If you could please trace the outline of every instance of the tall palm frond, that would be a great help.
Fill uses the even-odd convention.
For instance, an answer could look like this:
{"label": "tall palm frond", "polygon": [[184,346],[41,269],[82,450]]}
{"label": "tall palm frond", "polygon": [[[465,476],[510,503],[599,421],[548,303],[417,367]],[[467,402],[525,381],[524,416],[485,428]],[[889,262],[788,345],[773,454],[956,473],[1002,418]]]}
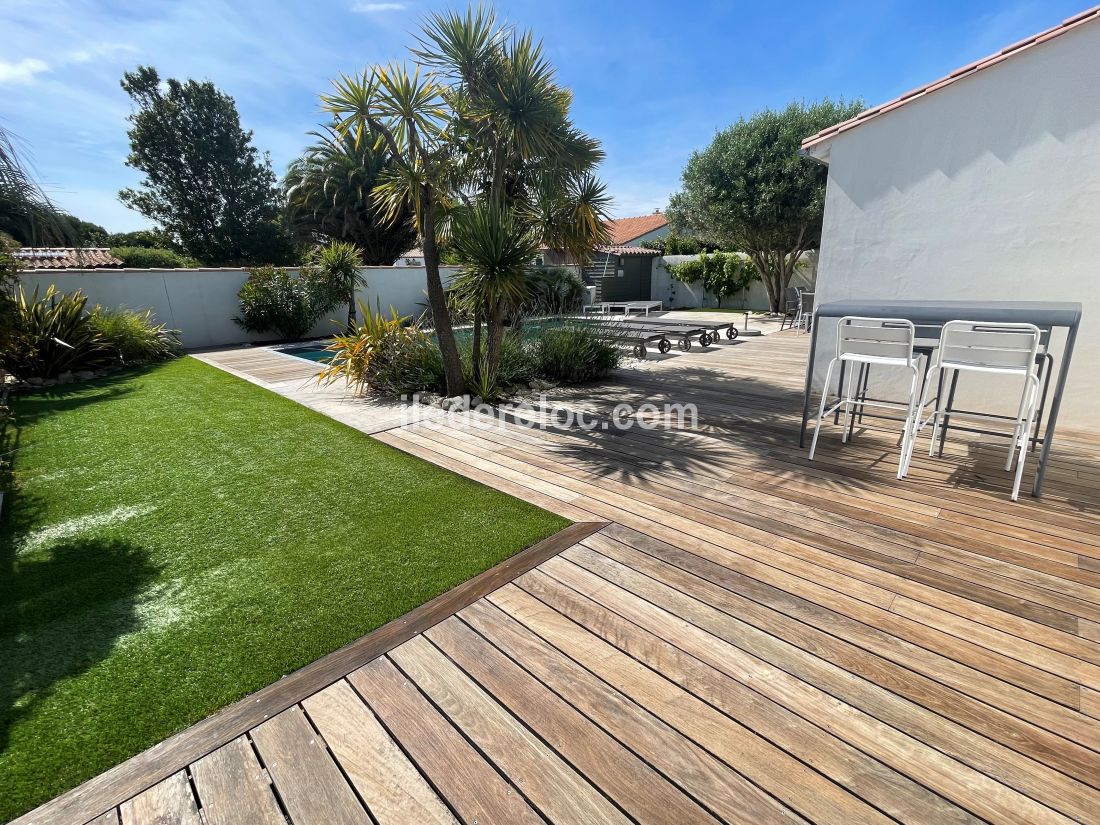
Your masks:
{"label": "tall palm frond", "polygon": [[485,73],[494,71],[501,47],[510,33],[510,27],[497,25],[495,12],[479,5],[476,9],[470,6],[463,15],[453,11],[431,14],[424,21],[422,35],[417,38],[421,48],[412,50],[414,57],[424,65],[437,68],[447,77],[468,84],[476,82]]}
{"label": "tall palm frond", "polygon": [[59,212],[36,181],[21,158],[12,134],[0,126],[0,235],[9,235],[18,242],[26,245],[67,244],[75,243],[72,224]]}

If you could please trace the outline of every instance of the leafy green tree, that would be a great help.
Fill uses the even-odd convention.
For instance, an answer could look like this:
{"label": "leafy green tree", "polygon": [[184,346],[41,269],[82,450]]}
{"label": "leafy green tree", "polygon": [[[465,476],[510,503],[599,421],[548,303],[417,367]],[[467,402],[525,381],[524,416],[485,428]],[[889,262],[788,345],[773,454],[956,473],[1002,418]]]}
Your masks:
{"label": "leafy green tree", "polygon": [[77,247],[106,247],[109,234],[105,228],[97,224],[82,220],[72,215],[64,214],[59,218],[69,225],[71,235]]}
{"label": "leafy green tree", "polygon": [[395,168],[388,148],[371,140],[357,140],[355,133],[328,131],[314,135],[319,139],[291,164],[283,181],[291,230],[298,239],[313,242],[330,239],[346,241],[359,247],[365,264],[388,266],[417,242],[411,211],[407,204],[391,213],[372,198],[373,191],[383,174],[391,173]]}
{"label": "leafy green tree", "polygon": [[[481,369],[481,323],[489,323],[485,366],[491,375],[500,356],[506,314],[524,288],[526,267],[540,244],[585,258],[594,244],[607,238],[604,222],[609,199],[604,186],[591,175],[603,156],[597,142],[577,130],[568,116],[572,93],[556,83],[553,70],[533,36],[497,24],[493,11],[478,7],[463,14],[443,13],[429,16],[413,55],[419,68],[411,74],[403,65],[380,66],[334,82],[334,91],[322,97],[323,107],[337,118],[336,130],[389,147],[397,167],[375,187],[374,197],[391,211],[411,203],[425,258],[429,302],[443,358],[449,394],[463,393],[465,383],[439,274],[440,240],[450,234],[474,310],[474,378]],[[527,254],[522,268],[516,261]]]}
{"label": "leafy green tree", "polygon": [[857,115],[863,108],[862,102],[824,100],[808,104],[795,101],[782,111],[765,110],[718,133],[708,147],[692,154],[682,175],[682,190],[671,198],[667,214],[672,230],[744,252],[752,260],[768,292],[773,311],[779,311],[783,295],[801,255],[819,247],[824,205],[827,168],[798,156],[801,140],[822,129]]}
{"label": "leafy green tree", "polygon": [[159,224],[181,250],[206,264],[215,265],[286,261],[293,256],[292,245],[281,223],[282,203],[269,159],[260,157],[252,142],[252,132],[242,129],[234,100],[209,82],[169,79],[163,82],[154,67],[143,66],[124,74],[121,84],[135,105],[128,132],[131,149],[126,164],[146,174],[139,188],[121,190],[120,201]]}
{"label": "leafy green tree", "polygon": [[122,247],[111,247],[110,251],[112,255],[122,261],[124,267],[140,269],[161,268],[196,268],[201,266],[200,262],[182,255],[172,250],[153,247]]}
{"label": "leafy green tree", "polygon": [[106,241],[107,247],[134,247],[156,249],[171,249],[171,240],[163,231],[164,230],[138,230],[129,232],[108,234]]}

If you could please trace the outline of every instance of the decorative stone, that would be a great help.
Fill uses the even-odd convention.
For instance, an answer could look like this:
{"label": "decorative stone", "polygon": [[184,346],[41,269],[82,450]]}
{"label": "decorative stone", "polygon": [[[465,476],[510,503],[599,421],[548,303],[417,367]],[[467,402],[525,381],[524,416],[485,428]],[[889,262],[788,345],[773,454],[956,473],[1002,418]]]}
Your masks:
{"label": "decorative stone", "polygon": [[91,370],[81,370],[76,373],[76,379],[83,381],[90,380],[96,377],[96,372]]}

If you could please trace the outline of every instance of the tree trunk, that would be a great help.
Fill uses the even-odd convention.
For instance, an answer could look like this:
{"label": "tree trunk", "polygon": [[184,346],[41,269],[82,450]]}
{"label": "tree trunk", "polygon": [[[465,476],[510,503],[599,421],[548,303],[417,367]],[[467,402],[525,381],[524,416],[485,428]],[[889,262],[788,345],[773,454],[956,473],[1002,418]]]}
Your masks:
{"label": "tree trunk", "polygon": [[353,283],[348,296],[347,332],[351,334],[354,330],[357,318],[355,304],[355,287]]}
{"label": "tree trunk", "polygon": [[504,312],[502,307],[498,305],[491,308],[488,319],[488,347],[486,363],[490,376],[495,377],[500,360],[504,333]]}
{"label": "tree trunk", "polygon": [[423,192],[421,225],[428,297],[437,341],[441,352],[447,388],[448,397],[466,395],[466,386],[439,270],[440,257],[435,235],[434,204],[427,192]]}
{"label": "tree trunk", "polygon": [[482,348],[481,344],[482,330],[482,312],[480,308],[474,312],[471,353],[471,372],[475,380],[479,380],[481,373],[481,360]]}

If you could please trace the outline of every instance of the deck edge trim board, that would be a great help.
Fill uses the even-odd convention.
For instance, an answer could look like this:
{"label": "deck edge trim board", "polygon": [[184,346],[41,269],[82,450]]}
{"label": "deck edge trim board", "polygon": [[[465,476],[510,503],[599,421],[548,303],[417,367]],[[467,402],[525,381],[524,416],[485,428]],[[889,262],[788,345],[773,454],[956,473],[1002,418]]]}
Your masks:
{"label": "deck edge trim board", "polygon": [[67,822],[77,825],[87,823],[240,736],[267,720],[454,614],[564,550],[608,526],[606,521],[578,521],[374,630],[277,681],[241,699],[142,752],[11,821],[8,825],[38,825]]}

